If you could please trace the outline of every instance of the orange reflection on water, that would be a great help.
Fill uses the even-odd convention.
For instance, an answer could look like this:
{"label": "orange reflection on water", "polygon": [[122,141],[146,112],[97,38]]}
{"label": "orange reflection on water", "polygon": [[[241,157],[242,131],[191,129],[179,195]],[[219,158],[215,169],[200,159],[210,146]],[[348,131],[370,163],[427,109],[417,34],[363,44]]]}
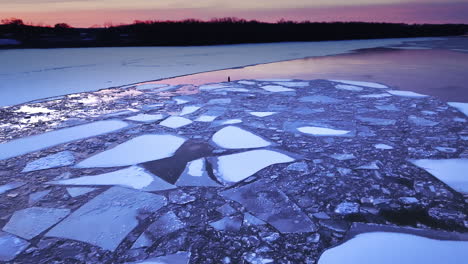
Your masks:
{"label": "orange reflection on water", "polygon": [[367,81],[383,83],[397,89],[409,90],[438,97],[443,100],[450,101],[468,102],[468,54],[464,53],[445,50],[404,50],[381,48],[365,50],[350,54],[313,58],[309,58],[251,66],[243,68],[223,70],[185,76],[153,82],[157,84],[163,83],[172,85],[185,84],[192,84],[197,85],[215,82],[226,82],[229,75],[232,81],[243,79],[281,78],[302,79],[337,79]]}

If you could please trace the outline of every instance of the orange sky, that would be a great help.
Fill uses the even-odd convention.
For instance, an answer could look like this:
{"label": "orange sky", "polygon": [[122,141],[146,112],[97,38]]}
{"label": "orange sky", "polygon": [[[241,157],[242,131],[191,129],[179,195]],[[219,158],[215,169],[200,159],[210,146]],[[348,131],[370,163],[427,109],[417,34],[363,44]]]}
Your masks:
{"label": "orange sky", "polygon": [[51,25],[61,22],[68,23],[76,27],[86,27],[108,23],[118,24],[123,23],[131,23],[135,20],[177,20],[189,18],[196,18],[206,20],[216,17],[226,17],[231,16],[248,19],[253,19],[270,22],[274,22],[282,18],[290,20],[331,21],[360,21],[383,22],[426,23],[468,23],[468,0],[353,0],[288,0],[258,0],[254,1],[240,0],[136,0],[129,1],[123,0],[0,0],[0,18],[18,17],[27,22],[37,24],[41,23]]}

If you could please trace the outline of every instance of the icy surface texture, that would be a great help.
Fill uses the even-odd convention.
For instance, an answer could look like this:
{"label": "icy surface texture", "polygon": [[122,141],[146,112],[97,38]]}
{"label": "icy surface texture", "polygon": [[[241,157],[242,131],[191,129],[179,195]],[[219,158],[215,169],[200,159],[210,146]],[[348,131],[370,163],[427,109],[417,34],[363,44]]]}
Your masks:
{"label": "icy surface texture", "polygon": [[40,170],[59,167],[68,166],[74,164],[75,160],[75,158],[72,152],[68,151],[64,151],[62,152],[61,152],[44,157],[29,163],[25,167],[22,172],[27,172]]}

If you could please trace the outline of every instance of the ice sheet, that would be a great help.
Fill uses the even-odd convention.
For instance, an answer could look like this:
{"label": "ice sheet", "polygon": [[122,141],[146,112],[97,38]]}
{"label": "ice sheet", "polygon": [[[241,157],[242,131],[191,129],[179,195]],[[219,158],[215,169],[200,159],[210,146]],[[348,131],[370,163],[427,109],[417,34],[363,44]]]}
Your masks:
{"label": "ice sheet", "polygon": [[297,130],[303,133],[309,134],[317,136],[338,136],[347,134],[351,131],[345,130],[340,130],[328,128],[320,127],[307,126],[305,127],[299,127]]}
{"label": "ice sheet", "polygon": [[392,90],[387,91],[387,92],[393,95],[405,97],[419,98],[426,97],[429,95],[420,94],[415,92],[410,91]]}
{"label": "ice sheet", "polygon": [[425,170],[457,191],[468,194],[468,174],[466,173],[468,170],[468,159],[422,159],[418,160],[410,160],[413,164]]}
{"label": "ice sheet", "polygon": [[273,115],[277,113],[278,112],[249,112],[249,114],[259,117],[265,117]]}
{"label": "ice sheet", "polygon": [[329,80],[332,81],[342,83],[350,85],[363,86],[363,87],[378,88],[382,89],[387,88],[389,87],[387,86],[382,84],[370,82],[357,81],[343,80]]}
{"label": "ice sheet", "polygon": [[148,123],[157,121],[162,119],[165,117],[161,114],[154,114],[156,115],[150,114],[140,114],[138,115],[137,115],[126,118],[126,120],[129,120],[141,122],[148,122]]}
{"label": "ice sheet", "polygon": [[468,116],[468,103],[451,102],[449,102],[448,105],[449,105],[456,108],[467,116]]}
{"label": "ice sheet", "polygon": [[176,129],[181,127],[192,123],[193,122],[189,119],[182,117],[175,116],[171,116],[160,123],[158,124],[160,125],[171,128]]}
{"label": "ice sheet", "polygon": [[165,134],[151,134],[147,135],[143,135],[129,140],[113,148],[100,153],[86,159],[75,166],[81,168],[98,167],[111,167],[132,165],[144,162],[166,158],[172,156],[179,147],[186,141],[184,138],[177,136]]}
{"label": "ice sheet", "polygon": [[318,264],[339,264],[343,263],[352,264],[392,264],[396,263],[403,264],[413,264],[417,263],[432,264],[459,264],[463,260],[468,259],[468,241],[442,241],[406,234],[382,232],[374,232],[361,234],[350,240],[336,247],[326,250],[319,259]]}
{"label": "ice sheet", "polygon": [[272,92],[291,92],[296,90],[292,89],[277,85],[268,85],[266,86],[262,86],[261,88],[267,91]]}
{"label": "ice sheet", "polygon": [[57,153],[38,159],[28,163],[22,171],[23,172],[27,172],[53,168],[68,166],[74,164],[75,160],[75,158],[72,152],[68,151],[64,151]]}
{"label": "ice sheet", "polygon": [[265,147],[271,145],[271,143],[256,135],[248,131],[235,126],[229,126],[223,128],[214,134],[212,138],[213,142],[217,145],[223,148],[230,149],[255,148]]}
{"label": "ice sheet", "polygon": [[83,125],[57,130],[23,138],[17,139],[4,143],[0,144],[0,160],[10,158],[57,145],[90,137],[108,133],[127,127],[127,123],[115,120],[111,120],[107,121],[99,121]]}

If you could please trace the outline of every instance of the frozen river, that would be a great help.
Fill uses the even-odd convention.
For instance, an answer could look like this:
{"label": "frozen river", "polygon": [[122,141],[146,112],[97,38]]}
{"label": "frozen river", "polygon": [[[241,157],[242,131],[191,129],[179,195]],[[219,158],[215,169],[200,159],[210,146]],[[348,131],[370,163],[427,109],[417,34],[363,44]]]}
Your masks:
{"label": "frozen river", "polygon": [[347,53],[357,49],[366,49],[387,46],[401,45],[405,42],[419,40],[434,40],[434,38],[421,38],[417,39],[398,39],[310,42],[230,45],[220,46],[188,47],[156,47],[51,49],[0,50],[0,106],[19,104],[33,100],[67,94],[91,91],[150,80],[155,80],[203,72],[281,61]]}

